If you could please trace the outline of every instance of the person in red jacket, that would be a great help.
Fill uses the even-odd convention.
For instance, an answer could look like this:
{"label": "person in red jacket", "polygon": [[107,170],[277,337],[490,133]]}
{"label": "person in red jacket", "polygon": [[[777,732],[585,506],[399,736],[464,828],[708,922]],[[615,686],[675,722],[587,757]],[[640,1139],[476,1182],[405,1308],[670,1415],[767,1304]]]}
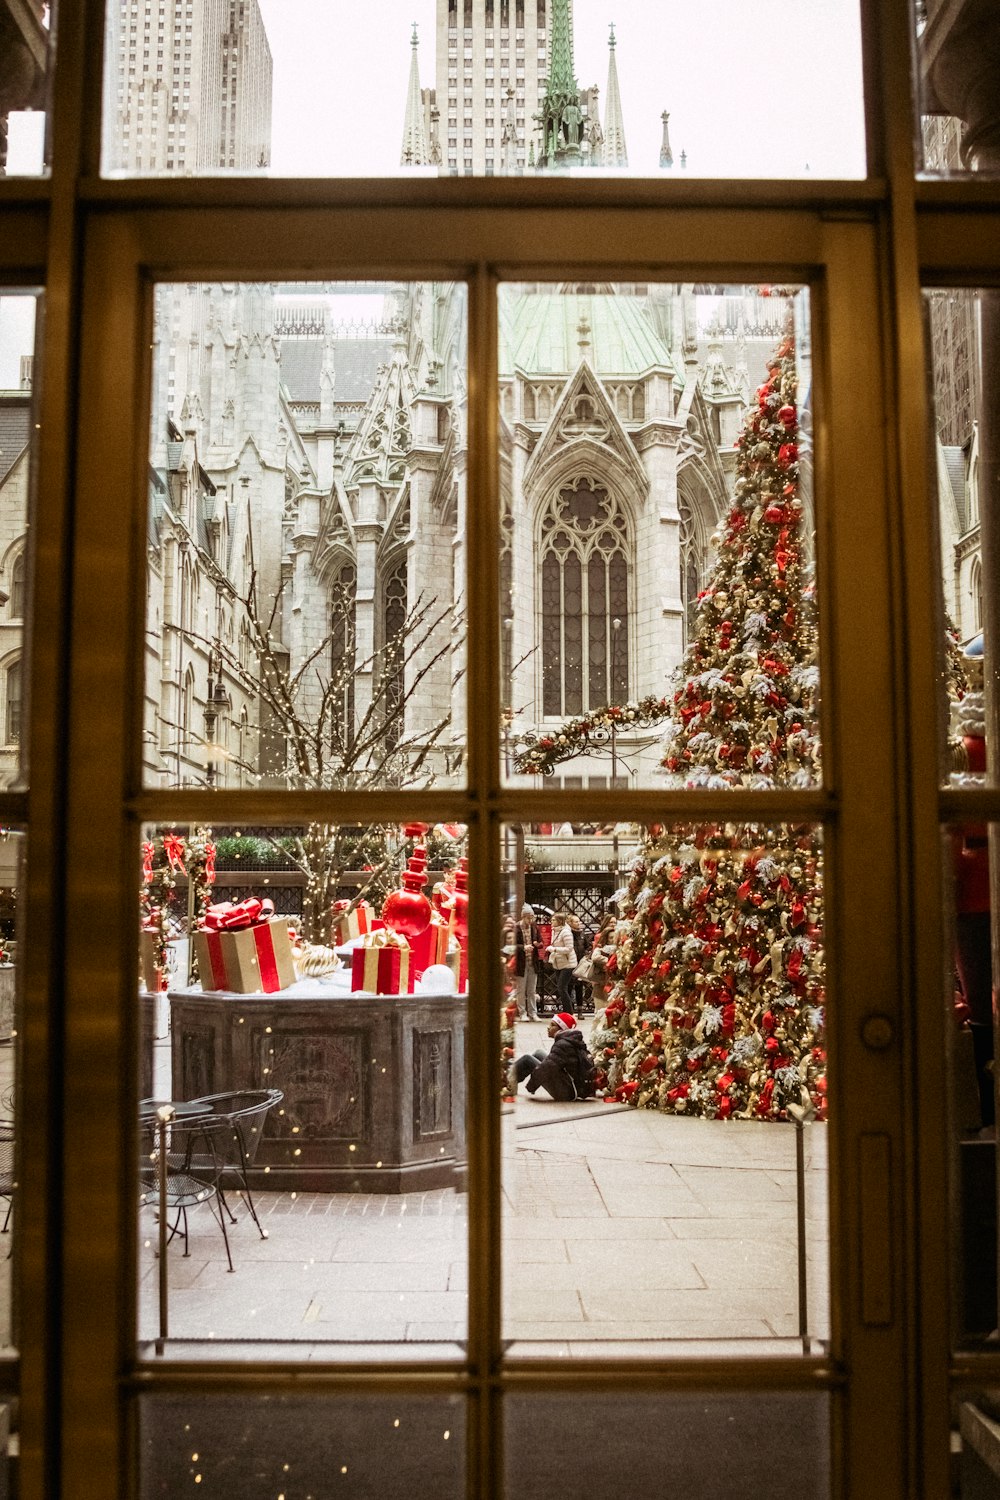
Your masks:
{"label": "person in red jacket", "polygon": [[[956,936],[956,970],[969,1015],[983,1125],[992,1125],[995,1119],[995,1098],[993,1072],[994,1030],[990,900],[989,843],[986,824],[975,824],[955,830],[952,837]],[[970,689],[958,707],[966,773],[985,781],[986,747],[982,692],[982,663],[983,639],[980,635],[965,649],[964,660],[968,670]]]}

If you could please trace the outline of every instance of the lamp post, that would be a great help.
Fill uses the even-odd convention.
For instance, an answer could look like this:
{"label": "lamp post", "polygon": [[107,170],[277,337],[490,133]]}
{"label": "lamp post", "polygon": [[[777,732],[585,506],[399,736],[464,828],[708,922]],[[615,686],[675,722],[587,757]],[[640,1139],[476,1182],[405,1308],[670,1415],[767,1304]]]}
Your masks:
{"label": "lamp post", "polygon": [[[502,712],[505,781],[509,781],[511,769],[510,739],[513,716],[513,665],[512,642],[514,620],[510,615],[502,619],[503,643],[502,671],[505,702]],[[513,869],[515,906],[518,916],[525,900],[524,876],[525,854],[524,826],[520,824],[504,824],[504,855],[508,870]],[[510,840],[513,834],[513,859],[510,850]]]}
{"label": "lamp post", "polygon": [[225,715],[231,705],[221,675],[222,670],[221,659],[218,665],[218,676],[213,685],[210,665],[207,699],[204,711],[206,750],[209,757],[206,761],[206,781],[210,788],[215,786],[216,770],[213,756],[218,748],[215,742],[219,718]]}
{"label": "lamp post", "polygon": [[[611,698],[613,703],[617,690],[618,652],[619,633],[623,622],[616,616],[612,621],[611,660]],[[616,720],[612,716],[611,723],[611,772],[612,790],[617,786],[617,733]],[[619,846],[616,820],[613,833],[613,871],[617,882],[619,872]]]}

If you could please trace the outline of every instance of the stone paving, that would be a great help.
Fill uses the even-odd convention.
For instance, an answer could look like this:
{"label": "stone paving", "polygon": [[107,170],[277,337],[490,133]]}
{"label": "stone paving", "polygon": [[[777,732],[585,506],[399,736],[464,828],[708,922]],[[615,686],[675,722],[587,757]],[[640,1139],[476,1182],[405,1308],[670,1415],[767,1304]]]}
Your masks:
{"label": "stone paving", "polygon": [[[792,1352],[803,1347],[798,1339],[795,1131],[792,1127],[752,1122],[721,1123],[619,1108],[596,1101],[560,1106],[522,1092],[503,1120],[504,1335],[523,1353],[661,1352],[736,1349],[747,1339],[758,1349]],[[179,1239],[169,1247],[169,1357],[211,1357],[237,1351],[257,1357],[325,1358],[336,1343],[338,1356],[455,1358],[461,1351],[467,1315],[467,1198],[451,1190],[394,1196],[262,1193],[255,1196],[268,1239],[261,1240],[242,1203],[230,1233],[235,1271],[228,1274],[220,1229],[207,1205],[191,1212],[191,1257],[183,1259]],[[814,1124],[804,1134],[809,1333],[817,1341],[828,1333],[826,1133]],[[149,1209],[140,1214],[139,1340],[152,1341],[157,1331],[156,1224]],[[544,1027],[522,1026],[517,1043],[530,1051],[544,1035]]]}

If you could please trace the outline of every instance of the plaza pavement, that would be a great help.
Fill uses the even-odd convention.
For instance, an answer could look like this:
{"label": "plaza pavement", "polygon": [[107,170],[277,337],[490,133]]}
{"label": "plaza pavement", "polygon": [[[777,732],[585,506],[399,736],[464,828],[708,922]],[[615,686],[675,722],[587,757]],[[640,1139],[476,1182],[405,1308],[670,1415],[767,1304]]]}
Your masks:
{"label": "plaza pavement", "polygon": [[[503,1119],[503,1334],[524,1354],[719,1352],[740,1348],[795,1353],[799,1342],[794,1127],[756,1122],[713,1122],[627,1109],[594,1101],[560,1106],[522,1091]],[[344,1358],[460,1358],[467,1311],[466,1196],[446,1190],[400,1195],[256,1194],[268,1239],[261,1240],[243,1204],[231,1195],[239,1223],[229,1229],[235,1271],[228,1273],[221,1233],[207,1204],[191,1212],[190,1257],[184,1260],[179,1238],[168,1247],[170,1335],[164,1357]],[[804,1133],[809,1332],[819,1342],[828,1334],[826,1133],[823,1125],[809,1125]],[[157,1332],[156,1224],[151,1210],[141,1212],[139,1228],[139,1336],[148,1347]],[[518,1026],[517,1049],[530,1050],[544,1041],[544,1024]]]}

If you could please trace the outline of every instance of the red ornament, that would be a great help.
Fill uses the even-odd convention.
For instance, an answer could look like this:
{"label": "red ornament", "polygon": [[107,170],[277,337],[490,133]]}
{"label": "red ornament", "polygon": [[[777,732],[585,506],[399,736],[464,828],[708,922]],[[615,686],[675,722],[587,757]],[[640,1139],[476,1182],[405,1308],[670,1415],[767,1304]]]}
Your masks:
{"label": "red ornament", "polygon": [[796,420],[796,409],[794,405],[786,404],[779,409],[777,415],[779,420],[787,427],[793,425]]}
{"label": "red ornament", "polygon": [[388,927],[408,940],[419,936],[430,924],[432,913],[431,901],[422,893],[424,878],[422,872],[408,869],[402,872],[403,889],[391,892],[383,905],[382,917]]}

